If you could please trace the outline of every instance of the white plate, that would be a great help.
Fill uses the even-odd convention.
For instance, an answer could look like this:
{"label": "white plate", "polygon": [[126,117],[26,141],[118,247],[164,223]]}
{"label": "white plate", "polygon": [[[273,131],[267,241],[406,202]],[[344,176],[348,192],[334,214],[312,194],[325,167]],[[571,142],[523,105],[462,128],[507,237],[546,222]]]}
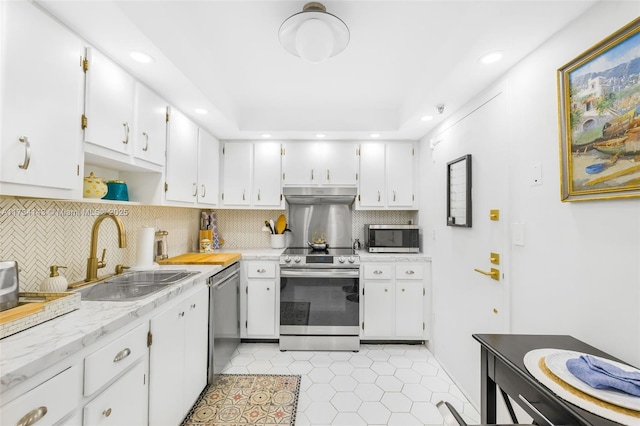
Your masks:
{"label": "white plate", "polygon": [[[640,411],[640,397],[638,397],[620,392],[600,389],[595,389],[572,374],[567,368],[566,363],[569,359],[579,358],[582,355],[588,355],[580,352],[568,351],[560,351],[549,354],[545,358],[545,363],[549,370],[562,380],[574,387],[587,394],[599,399],[621,407],[628,408],[633,410]],[[632,372],[638,370],[627,365],[593,355],[589,355],[603,361],[607,362],[624,370]]]}

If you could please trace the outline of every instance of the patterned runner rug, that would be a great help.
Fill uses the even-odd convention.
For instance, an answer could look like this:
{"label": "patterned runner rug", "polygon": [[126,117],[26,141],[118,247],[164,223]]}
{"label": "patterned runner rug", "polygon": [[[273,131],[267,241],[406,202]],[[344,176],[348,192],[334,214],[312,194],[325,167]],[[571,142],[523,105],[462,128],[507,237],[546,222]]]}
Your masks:
{"label": "patterned runner rug", "polygon": [[294,425],[299,393],[301,376],[289,375],[242,375],[220,374],[215,381],[205,389],[183,423],[183,426],[205,426],[266,425]]}

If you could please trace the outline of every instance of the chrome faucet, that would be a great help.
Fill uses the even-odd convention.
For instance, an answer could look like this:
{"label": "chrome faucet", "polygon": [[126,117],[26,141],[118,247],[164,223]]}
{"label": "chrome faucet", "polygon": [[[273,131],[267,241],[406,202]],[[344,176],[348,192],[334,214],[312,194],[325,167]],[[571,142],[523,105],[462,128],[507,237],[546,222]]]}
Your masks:
{"label": "chrome faucet", "polygon": [[93,225],[91,235],[91,241],[89,258],[87,260],[87,269],[85,282],[93,281],[97,279],[97,270],[106,266],[105,256],[106,252],[106,249],[103,250],[102,259],[98,261],[97,254],[97,248],[98,232],[101,222],[107,218],[112,219],[115,223],[118,231],[119,243],[120,248],[126,248],[126,233],[124,225],[120,219],[112,213],[104,213],[97,217]]}

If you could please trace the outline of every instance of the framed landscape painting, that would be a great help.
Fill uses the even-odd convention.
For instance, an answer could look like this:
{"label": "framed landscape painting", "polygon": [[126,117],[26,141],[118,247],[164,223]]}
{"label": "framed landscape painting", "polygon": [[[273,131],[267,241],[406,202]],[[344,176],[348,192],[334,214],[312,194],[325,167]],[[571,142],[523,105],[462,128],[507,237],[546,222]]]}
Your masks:
{"label": "framed landscape painting", "polygon": [[640,197],[640,17],[558,70],[561,168],[561,201],[572,201],[632,197]]}

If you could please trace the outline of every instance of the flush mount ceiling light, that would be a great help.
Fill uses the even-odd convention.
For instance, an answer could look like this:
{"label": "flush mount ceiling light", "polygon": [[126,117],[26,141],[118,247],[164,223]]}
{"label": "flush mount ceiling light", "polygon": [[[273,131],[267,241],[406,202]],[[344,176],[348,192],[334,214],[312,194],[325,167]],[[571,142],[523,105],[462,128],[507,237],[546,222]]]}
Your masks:
{"label": "flush mount ceiling light", "polygon": [[326,12],[325,6],[318,2],[310,2],[305,4],[302,11],[287,18],[282,24],[279,30],[279,40],[282,46],[290,53],[312,63],[320,63],[340,53],[347,47],[350,37],[349,29],[343,21],[334,15]]}
{"label": "flush mount ceiling light", "polygon": [[495,51],[485,55],[480,58],[480,62],[484,64],[489,64],[494,63],[500,61],[503,57],[503,52],[501,51]]}
{"label": "flush mount ceiling light", "polygon": [[155,59],[147,53],[139,51],[130,51],[129,56],[134,60],[140,63],[147,64],[155,61]]}

